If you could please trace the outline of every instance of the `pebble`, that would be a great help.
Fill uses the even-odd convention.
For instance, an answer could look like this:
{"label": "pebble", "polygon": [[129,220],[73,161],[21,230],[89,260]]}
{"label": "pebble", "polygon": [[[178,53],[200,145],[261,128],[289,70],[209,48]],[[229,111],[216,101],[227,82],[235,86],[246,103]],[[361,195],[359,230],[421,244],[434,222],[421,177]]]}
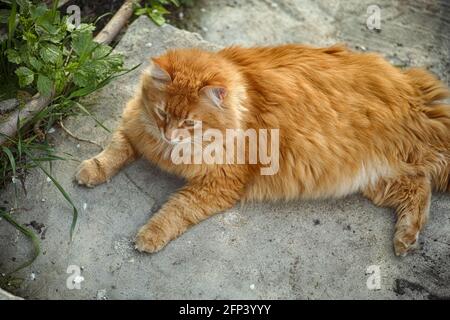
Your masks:
{"label": "pebble", "polygon": [[108,298],[107,299],[107,294],[106,289],[102,289],[97,291],[96,299],[99,300],[107,300]]}
{"label": "pebble", "polygon": [[0,114],[3,113],[5,113],[13,110],[19,105],[19,101],[17,99],[13,98],[12,99],[8,99],[6,100],[0,101]]}

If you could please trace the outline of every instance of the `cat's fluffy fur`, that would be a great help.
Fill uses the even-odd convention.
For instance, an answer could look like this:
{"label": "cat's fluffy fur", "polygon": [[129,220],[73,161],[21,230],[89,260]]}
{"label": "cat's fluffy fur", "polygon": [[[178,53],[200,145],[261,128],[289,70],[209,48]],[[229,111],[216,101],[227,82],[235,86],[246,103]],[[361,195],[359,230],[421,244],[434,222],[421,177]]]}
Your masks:
{"label": "cat's fluffy fur", "polygon": [[[189,227],[214,214],[231,207],[239,200],[260,200],[332,197],[361,192],[376,204],[396,208],[397,216],[394,248],[397,255],[404,255],[416,244],[418,235],[428,217],[432,189],[450,192],[450,107],[437,101],[450,95],[448,89],[428,72],[420,69],[399,70],[376,54],[352,52],[343,46],[316,48],[299,45],[284,45],[275,47],[246,48],[232,47],[216,52],[188,49],[172,50],[152,60],[152,68],[143,74],[140,88],[124,110],[122,122],[112,138],[110,145],[98,155],[82,163],[76,175],[78,183],[92,186],[105,182],[122,167],[141,155],[165,170],[185,178],[188,184],[172,196],[137,234],[136,246],[140,251],[156,252]],[[170,144],[162,137],[171,126],[154,109],[160,108],[172,118],[179,120],[190,118],[202,120],[204,128],[255,128],[280,128],[280,169],[276,175],[260,176],[259,165],[242,165],[173,164],[167,154]]]}

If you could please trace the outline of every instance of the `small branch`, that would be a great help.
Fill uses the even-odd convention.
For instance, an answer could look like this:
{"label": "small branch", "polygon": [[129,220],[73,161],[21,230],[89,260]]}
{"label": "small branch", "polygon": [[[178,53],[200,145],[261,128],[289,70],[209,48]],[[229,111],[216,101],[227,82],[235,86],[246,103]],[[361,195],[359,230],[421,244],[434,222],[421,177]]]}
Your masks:
{"label": "small branch", "polygon": [[41,110],[51,102],[53,98],[53,93],[49,96],[45,97],[38,94],[34,96],[32,100],[25,104],[25,105],[22,109],[18,108],[14,111],[10,113],[8,118],[5,122],[1,124],[0,131],[2,134],[0,137],[0,146],[9,140],[4,135],[11,137],[15,136],[17,132],[17,120],[20,114],[20,119],[26,119],[30,118],[34,115]]}
{"label": "small branch", "polygon": [[62,130],[66,132],[69,136],[79,141],[84,142],[90,143],[95,145],[103,149],[103,146],[102,146],[96,142],[88,139],[80,138],[75,135],[64,126],[62,119],[59,122],[59,124]]}
{"label": "small branch", "polygon": [[98,33],[94,40],[99,43],[108,44],[114,39],[127,23],[133,13],[133,6],[136,2],[136,0],[126,0],[124,3],[112,18],[102,30],[100,33]]}

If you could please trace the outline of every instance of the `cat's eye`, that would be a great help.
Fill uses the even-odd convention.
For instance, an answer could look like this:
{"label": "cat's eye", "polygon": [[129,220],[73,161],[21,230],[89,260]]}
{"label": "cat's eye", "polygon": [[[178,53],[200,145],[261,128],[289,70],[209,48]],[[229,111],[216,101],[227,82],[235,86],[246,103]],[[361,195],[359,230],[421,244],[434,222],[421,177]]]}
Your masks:
{"label": "cat's eye", "polygon": [[194,127],[195,125],[195,120],[190,119],[186,119],[183,121],[183,125],[186,127]]}
{"label": "cat's eye", "polygon": [[155,111],[157,115],[162,119],[160,120],[164,120],[167,116],[167,113],[163,110],[159,108],[155,108]]}

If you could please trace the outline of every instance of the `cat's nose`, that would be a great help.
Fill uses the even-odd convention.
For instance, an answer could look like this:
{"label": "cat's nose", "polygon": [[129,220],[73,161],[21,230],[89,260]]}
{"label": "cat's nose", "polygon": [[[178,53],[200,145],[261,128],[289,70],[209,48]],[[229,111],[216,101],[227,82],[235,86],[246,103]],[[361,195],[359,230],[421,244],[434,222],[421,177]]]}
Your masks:
{"label": "cat's nose", "polygon": [[173,140],[172,139],[173,133],[174,132],[170,130],[166,130],[164,133],[165,138],[169,141]]}
{"label": "cat's nose", "polygon": [[176,129],[174,130],[166,130],[164,134],[166,139],[171,142],[172,142],[176,143],[181,141],[182,139],[180,135],[178,134]]}

